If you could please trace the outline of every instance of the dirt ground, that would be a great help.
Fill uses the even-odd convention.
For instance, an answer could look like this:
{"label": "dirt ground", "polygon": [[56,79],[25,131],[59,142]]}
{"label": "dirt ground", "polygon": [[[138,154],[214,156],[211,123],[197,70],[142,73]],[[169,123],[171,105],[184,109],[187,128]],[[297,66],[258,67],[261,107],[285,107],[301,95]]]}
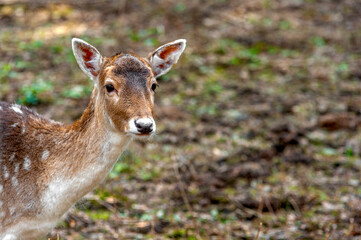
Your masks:
{"label": "dirt ground", "polygon": [[120,159],[106,181],[76,204],[54,231],[48,235],[49,239],[287,239],[361,239],[361,2],[357,0],[219,0],[113,1],[107,0],[49,1],[3,0],[0,5],[0,100],[25,104],[51,118],[68,123],[78,118],[87,105],[92,84],[77,66],[71,51],[71,37],[80,37],[94,45],[107,57],[119,51],[133,52],[145,56],[160,45],[179,38],[187,38],[187,48],[177,65],[165,76],[159,79],[160,86],[156,94],[156,120],[159,131],[156,136],[148,142],[135,141]]}

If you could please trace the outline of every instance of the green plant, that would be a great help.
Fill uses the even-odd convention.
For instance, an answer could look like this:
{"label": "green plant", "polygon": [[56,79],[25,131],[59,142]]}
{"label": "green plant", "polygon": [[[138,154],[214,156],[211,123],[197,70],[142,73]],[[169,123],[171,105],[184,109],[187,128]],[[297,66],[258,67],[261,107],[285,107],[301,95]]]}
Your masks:
{"label": "green plant", "polygon": [[349,145],[346,149],[345,154],[347,157],[351,157],[354,156],[353,148],[350,146]]}
{"label": "green plant", "polygon": [[96,220],[108,220],[111,215],[111,212],[110,212],[106,210],[99,210],[95,211],[86,211],[87,214],[91,219]]}
{"label": "green plant", "polygon": [[143,168],[145,169],[140,169],[139,173],[139,177],[144,181],[148,181],[152,180],[156,178],[160,175],[160,170],[156,168],[150,168],[152,169]]}
{"label": "green plant", "polygon": [[127,163],[126,162],[118,161],[115,165],[111,172],[110,171],[109,177],[112,179],[118,178],[120,174],[124,173],[128,173],[129,174],[134,172],[133,166]]}
{"label": "green plant", "polygon": [[314,45],[318,47],[321,47],[326,45],[325,41],[322,37],[316,36],[311,39],[311,40]]}
{"label": "green plant", "polygon": [[143,29],[136,31],[130,28],[126,29],[126,33],[129,38],[130,39],[135,42],[138,42],[142,41],[144,45],[149,46],[158,46],[160,43],[157,36],[165,34],[164,33],[164,28],[162,27],[154,27],[156,28],[151,28]]}
{"label": "green plant", "polygon": [[3,81],[3,79],[8,78],[13,78],[17,77],[18,74],[14,71],[13,70],[13,64],[9,63],[5,63],[7,64],[0,64],[0,81]]}
{"label": "green plant", "polygon": [[37,41],[27,42],[20,42],[19,45],[20,50],[34,52],[38,50],[43,46],[43,42],[39,40],[35,40]]}
{"label": "green plant", "polygon": [[92,86],[86,86],[78,85],[68,89],[64,90],[62,94],[65,97],[77,99],[83,98],[84,97],[90,95],[90,94],[92,90]]}
{"label": "green plant", "polygon": [[175,12],[179,13],[184,12],[187,8],[186,4],[182,3],[178,3],[173,7],[175,8],[173,8]]}
{"label": "green plant", "polygon": [[53,87],[51,82],[42,80],[43,79],[39,79],[35,82],[28,85],[24,86],[20,89],[20,93],[21,97],[18,100],[19,103],[26,105],[36,105],[42,102],[49,102],[52,100],[51,91]]}
{"label": "green plant", "polygon": [[285,20],[284,20],[280,22],[279,25],[280,30],[288,30],[292,28],[292,26],[290,22]]}

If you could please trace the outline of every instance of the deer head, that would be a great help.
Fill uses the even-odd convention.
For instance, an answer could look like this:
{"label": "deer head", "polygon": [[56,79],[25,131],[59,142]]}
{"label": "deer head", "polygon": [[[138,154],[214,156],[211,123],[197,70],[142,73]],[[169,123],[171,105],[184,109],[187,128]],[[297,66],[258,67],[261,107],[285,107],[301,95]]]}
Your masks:
{"label": "deer head", "polygon": [[156,125],[153,118],[154,97],[155,91],[158,85],[156,78],[168,72],[174,64],[176,64],[186,45],[186,40],[182,39],[171,42],[160,47],[154,51],[146,58],[139,57],[133,54],[125,54],[121,53],[111,57],[102,57],[98,50],[87,42],[77,38],[73,38],[72,42],[72,46],[75,57],[81,69],[93,80],[94,84],[93,98],[95,98],[95,104],[96,112],[103,114],[104,123],[109,130],[125,135],[129,135],[137,137],[148,137],[154,134],[156,130]]}

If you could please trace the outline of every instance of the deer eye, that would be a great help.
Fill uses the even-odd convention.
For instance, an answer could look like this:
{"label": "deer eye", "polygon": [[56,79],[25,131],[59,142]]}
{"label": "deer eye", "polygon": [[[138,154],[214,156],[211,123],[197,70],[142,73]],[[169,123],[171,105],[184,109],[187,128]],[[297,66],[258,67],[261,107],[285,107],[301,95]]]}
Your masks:
{"label": "deer eye", "polygon": [[115,89],[113,85],[112,84],[108,84],[105,86],[108,93],[110,93],[114,91]]}
{"label": "deer eye", "polygon": [[153,83],[151,87],[152,91],[154,92],[158,85],[158,84]]}

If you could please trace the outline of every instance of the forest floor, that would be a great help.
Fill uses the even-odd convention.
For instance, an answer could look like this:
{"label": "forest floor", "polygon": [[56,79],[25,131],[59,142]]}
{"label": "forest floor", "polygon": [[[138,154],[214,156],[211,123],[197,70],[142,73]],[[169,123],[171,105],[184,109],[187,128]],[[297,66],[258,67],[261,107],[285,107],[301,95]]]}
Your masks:
{"label": "forest floor", "polygon": [[50,4],[45,1],[9,1],[0,4],[0,100],[25,104],[48,117],[68,123],[78,118],[87,105],[92,84],[77,66],[71,50],[71,37],[81,37],[97,47],[103,55],[110,56],[121,50],[145,56],[159,46],[179,38],[187,38],[187,47],[178,64],[166,75],[159,79],[160,86],[156,93],[155,118],[158,128],[157,136],[147,142],[135,141],[123,155],[105,181],[77,204],[47,237],[55,239],[255,239],[258,233],[260,239],[361,239],[361,3],[356,0],[333,1],[295,0],[281,0],[155,1],[136,1],[84,0]]}

